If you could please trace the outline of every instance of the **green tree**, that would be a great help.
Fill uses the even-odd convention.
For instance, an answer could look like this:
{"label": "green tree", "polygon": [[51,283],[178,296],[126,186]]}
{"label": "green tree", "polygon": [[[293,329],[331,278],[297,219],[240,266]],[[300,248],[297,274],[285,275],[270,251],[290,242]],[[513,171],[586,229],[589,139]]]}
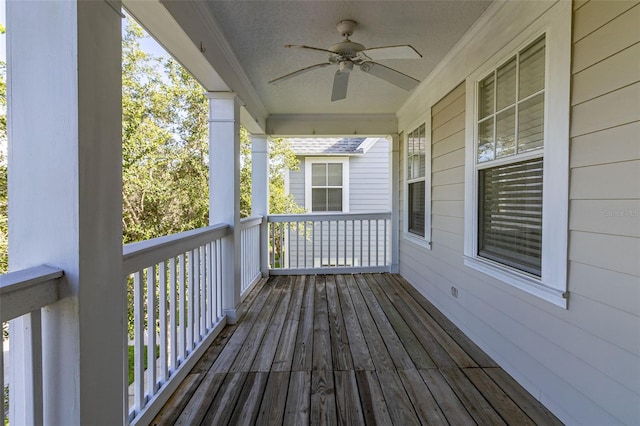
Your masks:
{"label": "green tree", "polygon": [[[284,176],[285,170],[298,170],[299,161],[291,149],[287,140],[280,138],[270,139],[269,150],[269,168],[268,172],[269,192],[269,212],[273,214],[296,213],[304,213],[304,208],[298,205],[291,194],[286,194]],[[242,217],[247,217],[251,215],[251,186],[252,182],[251,171],[251,138],[246,129],[241,128],[240,137],[240,155],[241,159],[240,182],[240,209]]]}
{"label": "green tree", "polygon": [[139,42],[145,35],[141,27],[129,19],[123,41],[123,212],[124,243],[138,241],[206,226],[208,222],[208,145],[207,100],[200,85],[172,58],[154,57],[142,51]]}

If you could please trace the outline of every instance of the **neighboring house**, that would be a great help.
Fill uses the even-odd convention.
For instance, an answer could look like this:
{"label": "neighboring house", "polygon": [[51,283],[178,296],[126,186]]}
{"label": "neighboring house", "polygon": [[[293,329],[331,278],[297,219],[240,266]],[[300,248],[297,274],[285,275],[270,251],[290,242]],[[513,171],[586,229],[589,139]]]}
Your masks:
{"label": "neighboring house", "polygon": [[289,170],[284,190],[293,195],[297,203],[305,208],[306,212],[366,212],[390,210],[389,179],[389,141],[383,138],[289,138],[291,148],[300,161],[298,170]]}
{"label": "neighboring house", "polygon": [[[299,161],[299,170],[288,170],[285,190],[294,196],[295,201],[310,213],[366,213],[387,211],[391,210],[389,186],[389,141],[384,138],[293,138],[288,140]],[[388,247],[371,249],[370,241],[382,241],[391,230],[382,223],[374,220],[358,222],[337,220],[324,227],[319,223],[304,229],[291,230],[284,235],[285,247],[284,266],[289,267],[349,266],[354,267],[372,264],[372,257],[390,256]],[[309,241],[312,233],[321,233],[322,238],[313,238],[314,244]]]}

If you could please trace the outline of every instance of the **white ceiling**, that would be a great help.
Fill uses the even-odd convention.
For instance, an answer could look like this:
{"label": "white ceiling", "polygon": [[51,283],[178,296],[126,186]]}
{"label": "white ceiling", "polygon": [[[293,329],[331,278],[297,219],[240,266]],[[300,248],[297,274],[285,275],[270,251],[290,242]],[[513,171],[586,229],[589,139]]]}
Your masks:
{"label": "white ceiling", "polygon": [[333,113],[374,114],[395,113],[407,98],[409,93],[375,77],[357,70],[351,75],[347,99],[335,102],[329,101],[335,67],[327,67],[309,72],[275,86],[267,84],[270,80],[301,68],[326,61],[328,56],[324,53],[294,49],[285,49],[284,44],[302,44],[326,48],[342,39],[334,27],[342,19],[355,19],[359,25],[351,39],[370,47],[385,45],[412,44],[424,57],[420,60],[397,60],[380,62],[422,81],[485,10],[492,1],[476,0],[367,1],[278,1],[272,0],[250,1],[219,1],[207,0],[207,5],[213,13],[228,42],[256,92],[269,114],[322,114]]}

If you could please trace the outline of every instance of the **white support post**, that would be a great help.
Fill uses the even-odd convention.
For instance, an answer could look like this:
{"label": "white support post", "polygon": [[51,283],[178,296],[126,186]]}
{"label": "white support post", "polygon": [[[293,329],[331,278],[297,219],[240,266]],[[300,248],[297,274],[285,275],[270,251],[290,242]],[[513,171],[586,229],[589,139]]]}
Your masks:
{"label": "white support post", "polygon": [[267,218],[269,211],[269,138],[265,135],[252,135],[252,216],[259,215],[263,217],[263,221],[260,227],[260,268],[263,277],[269,276],[268,263],[268,248],[269,244],[268,235],[268,225]]}
{"label": "white support post", "polygon": [[400,168],[400,142],[398,134],[391,134],[389,138],[390,153],[389,157],[390,165],[389,170],[390,174],[391,206],[391,264],[390,269],[391,273],[399,273],[399,237],[400,233],[399,226],[400,213],[399,192],[400,176],[399,172]]}
{"label": "white support post", "polygon": [[209,129],[210,183],[209,188],[210,208],[209,221],[211,225],[219,223],[229,224],[232,228],[231,234],[222,240],[222,313],[226,315],[228,323],[233,324],[237,321],[237,308],[241,300],[240,237],[240,125],[240,101],[236,94],[231,92],[210,92],[206,94],[209,99]]}
{"label": "white support post", "polygon": [[[11,271],[48,263],[64,270],[60,291],[61,301],[42,309],[42,423],[63,425],[100,424],[109,425],[125,423],[124,343],[125,339],[125,288],[122,271],[121,85],[121,18],[107,2],[80,1],[30,2],[8,1],[7,13],[9,172],[9,258]],[[29,360],[38,359],[38,354],[28,355],[20,351],[39,345],[12,345],[12,400],[29,386],[24,379]],[[25,318],[12,323],[12,329],[37,333],[37,315],[31,313],[33,324]],[[29,416],[38,417],[38,408],[31,413],[11,413],[11,424],[30,424]],[[119,5],[117,0],[108,3]]]}

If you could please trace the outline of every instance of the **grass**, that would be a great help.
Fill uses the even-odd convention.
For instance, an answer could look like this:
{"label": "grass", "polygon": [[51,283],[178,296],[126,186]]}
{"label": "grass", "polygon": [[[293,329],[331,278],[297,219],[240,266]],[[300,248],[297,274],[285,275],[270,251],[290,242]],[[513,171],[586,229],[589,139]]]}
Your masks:
{"label": "grass", "polygon": [[[134,380],[134,346],[128,346],[128,384],[130,385]],[[148,359],[147,356],[148,351],[147,348],[147,344],[143,348],[143,362],[144,368],[146,371]],[[156,345],[156,349],[155,358],[159,358],[159,347],[160,346]]]}

